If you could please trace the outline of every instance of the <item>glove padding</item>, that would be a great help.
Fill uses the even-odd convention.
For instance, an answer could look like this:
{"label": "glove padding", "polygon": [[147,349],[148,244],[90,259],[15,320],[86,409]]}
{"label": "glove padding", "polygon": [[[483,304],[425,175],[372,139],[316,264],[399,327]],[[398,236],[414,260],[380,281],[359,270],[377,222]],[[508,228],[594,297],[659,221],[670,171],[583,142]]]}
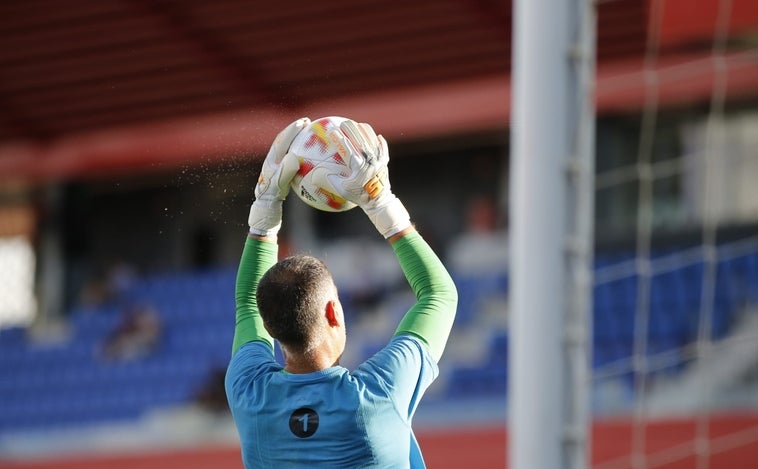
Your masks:
{"label": "glove padding", "polygon": [[251,207],[248,221],[251,234],[267,237],[275,236],[281,227],[282,215],[282,202],[289,193],[291,181],[298,170],[299,166],[296,156],[288,151],[293,141],[302,129],[310,125],[310,118],[304,117],[291,123],[277,135],[262,165],[261,171],[255,189],[255,200]]}
{"label": "glove padding", "polygon": [[335,145],[350,171],[349,177],[332,176],[330,180],[341,196],[361,207],[380,233],[387,238],[410,226],[410,216],[400,201],[391,191],[388,173],[389,154],[386,141],[381,135],[377,136],[373,129],[369,124],[346,120],[340,126],[340,130],[331,131],[328,136]]}

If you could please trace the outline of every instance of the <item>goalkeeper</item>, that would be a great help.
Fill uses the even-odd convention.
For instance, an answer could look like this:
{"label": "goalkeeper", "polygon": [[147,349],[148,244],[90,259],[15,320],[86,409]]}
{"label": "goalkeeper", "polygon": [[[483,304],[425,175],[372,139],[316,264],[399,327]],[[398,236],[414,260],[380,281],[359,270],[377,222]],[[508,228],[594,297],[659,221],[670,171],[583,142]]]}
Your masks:
{"label": "goalkeeper", "polygon": [[[313,467],[346,468],[371,467],[426,467],[410,424],[421,397],[438,373],[438,364],[452,327],[457,305],[457,292],[449,274],[430,247],[412,225],[407,211],[391,191],[387,171],[388,155],[386,143],[369,125],[348,120],[329,136],[350,168],[350,175],[335,182],[342,196],[360,206],[391,245],[417,300],[401,321],[388,345],[351,372],[338,364],[346,343],[345,317],[334,282],[323,261],[301,254],[278,261],[277,233],[281,225],[282,202],[289,190],[290,182],[298,167],[296,157],[287,151],[297,133],[311,123],[306,117],[289,125],[276,138],[263,164],[249,218],[250,230],[242,254],[236,282],[236,325],[232,354],[225,381],[228,402],[240,436],[242,457],[245,468]],[[279,341],[284,355],[284,367],[274,360],[273,340]]]}

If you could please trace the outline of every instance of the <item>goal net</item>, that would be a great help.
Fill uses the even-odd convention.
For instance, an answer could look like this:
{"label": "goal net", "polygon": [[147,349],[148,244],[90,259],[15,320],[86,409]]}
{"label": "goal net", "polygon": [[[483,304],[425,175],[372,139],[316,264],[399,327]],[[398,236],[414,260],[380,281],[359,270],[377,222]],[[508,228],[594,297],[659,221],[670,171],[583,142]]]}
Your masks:
{"label": "goal net", "polygon": [[[728,0],[697,2],[686,9],[673,0],[649,1],[646,51],[638,72],[603,78],[603,69],[599,69],[598,103],[602,103],[606,94],[627,92],[641,103],[637,112],[604,112],[600,107],[597,118],[596,235],[593,323],[593,405],[596,422],[593,450],[595,468],[695,468],[752,467],[758,447],[758,210],[758,46],[755,28],[746,27],[746,17],[758,15],[750,2]],[[599,430],[615,433],[614,446],[596,444],[603,438]],[[700,10],[689,17],[671,17],[677,12]],[[701,42],[693,39],[697,28]]]}

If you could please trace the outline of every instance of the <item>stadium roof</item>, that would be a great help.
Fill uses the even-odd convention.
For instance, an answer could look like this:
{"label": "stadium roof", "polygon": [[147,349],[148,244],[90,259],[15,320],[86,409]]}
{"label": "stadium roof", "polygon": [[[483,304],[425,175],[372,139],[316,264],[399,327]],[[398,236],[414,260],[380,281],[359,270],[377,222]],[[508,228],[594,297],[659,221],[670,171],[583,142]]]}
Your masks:
{"label": "stadium roof", "polygon": [[[358,3],[335,0],[274,2],[254,0],[95,0],[83,1],[29,0],[2,3],[0,12],[0,179],[42,180],[117,170],[121,171],[196,161],[231,154],[263,152],[278,129],[296,117],[340,114],[370,122],[380,131],[394,140],[427,138],[445,134],[506,129],[508,119],[511,21],[511,1],[492,0],[362,0]],[[645,71],[655,67],[662,102],[707,100],[713,83],[728,70],[728,93],[739,96],[758,92],[758,49],[752,36],[758,29],[758,1],[731,0],[730,34],[748,42],[729,42],[729,54],[717,64],[711,56],[720,3],[716,0],[608,0],[599,2],[597,108],[606,111],[639,107],[646,93]],[[652,38],[656,60],[645,62],[645,50]]]}

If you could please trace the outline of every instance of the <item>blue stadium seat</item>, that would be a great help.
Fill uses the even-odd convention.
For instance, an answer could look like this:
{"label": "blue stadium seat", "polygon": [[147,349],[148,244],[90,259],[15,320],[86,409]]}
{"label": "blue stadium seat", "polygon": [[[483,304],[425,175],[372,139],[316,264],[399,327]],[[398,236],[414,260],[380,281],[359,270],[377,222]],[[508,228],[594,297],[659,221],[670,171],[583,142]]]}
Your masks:
{"label": "blue stadium seat", "polygon": [[491,397],[505,395],[507,391],[507,369],[492,367],[478,368],[462,367],[452,369],[450,380],[446,392],[447,396],[451,398],[466,397],[472,398],[479,397]]}
{"label": "blue stadium seat", "polygon": [[506,334],[496,334],[491,340],[488,357],[487,364],[488,367],[502,368],[508,366],[509,348],[509,336]]}
{"label": "blue stadium seat", "polygon": [[[27,342],[24,328],[0,329],[0,433],[23,428],[42,428],[135,418],[154,407],[178,404],[193,399],[213,368],[227,364],[234,328],[234,289],[235,267],[194,272],[158,275],[138,282],[133,289],[131,298],[156,306],[163,321],[164,335],[160,348],[153,356],[130,363],[104,363],[97,358],[97,347],[118,322],[120,315],[115,305],[76,309],[71,316],[73,336],[71,341],[54,347],[33,347]],[[648,324],[648,353],[653,354],[675,350],[697,337],[704,268],[702,263],[655,275],[652,279]],[[633,356],[638,279],[632,276],[597,285],[593,290],[593,367],[603,366]],[[758,253],[719,262],[712,330],[717,338],[727,334],[740,304],[751,298],[758,302]],[[507,392],[508,334],[491,335],[486,331],[490,341],[487,357],[482,365],[452,369],[444,395],[449,398],[502,396]],[[478,313],[482,300],[508,293],[508,275],[455,277],[459,292],[458,324],[469,325]],[[599,267],[629,260],[628,253],[597,256],[595,266]],[[386,343],[366,344],[359,354],[365,359]],[[345,305],[350,301],[349,292],[343,292]],[[673,367],[664,372],[678,372],[681,368]],[[281,353],[277,346],[276,355],[281,360]]]}
{"label": "blue stadium seat", "polygon": [[750,301],[754,303],[758,303],[758,253],[753,253],[746,256],[745,265],[748,294]]}
{"label": "blue stadium seat", "polygon": [[475,317],[480,310],[482,302],[490,298],[501,297],[506,297],[509,285],[508,275],[504,272],[499,273],[472,275],[452,275],[458,291],[458,310],[456,318],[456,326],[463,326],[468,325]]}
{"label": "blue stadium seat", "polygon": [[606,339],[600,339],[593,342],[592,355],[592,364],[593,368],[601,367],[613,362],[615,358],[612,352],[612,342]]}
{"label": "blue stadium seat", "polygon": [[5,350],[23,345],[26,340],[26,335],[28,330],[26,327],[14,326],[12,327],[0,327],[0,350]]}

